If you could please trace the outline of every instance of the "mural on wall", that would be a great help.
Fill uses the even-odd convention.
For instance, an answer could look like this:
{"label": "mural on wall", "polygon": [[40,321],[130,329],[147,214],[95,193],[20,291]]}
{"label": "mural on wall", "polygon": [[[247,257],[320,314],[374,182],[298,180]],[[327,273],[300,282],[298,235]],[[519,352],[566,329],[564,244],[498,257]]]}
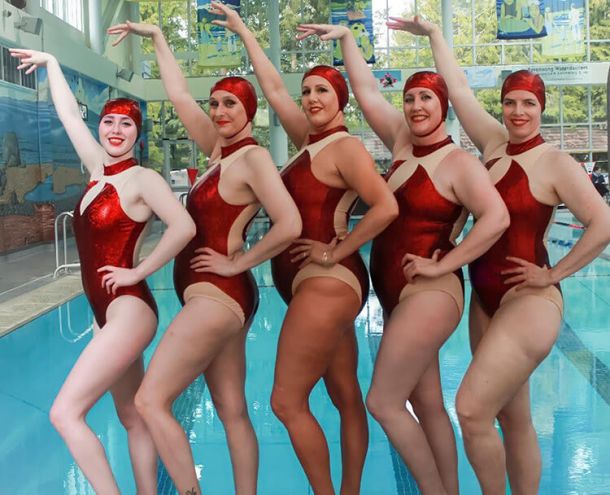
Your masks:
{"label": "mural on wall", "polygon": [[[38,91],[0,81],[0,253],[16,249],[33,243],[53,240],[53,224],[55,216],[61,212],[73,209],[88,179],[61,123],[51,101],[46,71],[38,70]],[[80,75],[68,69],[64,69],[66,78],[86,117],[87,125],[96,136],[100,112],[111,91],[108,86]],[[147,136],[143,134],[143,147],[137,150],[138,159],[147,160]],[[141,101],[143,117],[147,118],[145,105]]]}

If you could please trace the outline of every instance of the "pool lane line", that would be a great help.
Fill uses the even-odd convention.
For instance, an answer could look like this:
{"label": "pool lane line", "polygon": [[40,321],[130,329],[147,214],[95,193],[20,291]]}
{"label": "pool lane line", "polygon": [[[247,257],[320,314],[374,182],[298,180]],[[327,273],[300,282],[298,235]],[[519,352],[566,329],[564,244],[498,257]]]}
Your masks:
{"label": "pool lane line", "polygon": [[562,324],[558,338],[555,345],[576,368],[608,405],[610,405],[610,368],[593,353],[587,347],[579,337],[572,327],[563,319]]}

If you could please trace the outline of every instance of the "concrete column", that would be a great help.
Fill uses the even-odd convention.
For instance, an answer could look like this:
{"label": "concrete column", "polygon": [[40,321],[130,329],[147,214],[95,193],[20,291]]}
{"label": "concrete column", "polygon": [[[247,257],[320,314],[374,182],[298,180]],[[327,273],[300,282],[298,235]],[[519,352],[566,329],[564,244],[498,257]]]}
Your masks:
{"label": "concrete column", "polygon": [[102,18],[102,9],[101,0],[88,0],[88,27],[90,47],[96,54],[103,54],[104,50],[104,39],[105,33],[103,32],[104,28]]}
{"label": "concrete column", "polygon": [[[441,0],[442,28],[443,36],[451,49],[453,49],[453,37],[452,22],[453,10],[450,0]],[[460,145],[460,125],[454,112],[452,107],[450,106],[446,123],[446,128],[448,133],[453,139],[456,144]]]}
{"label": "concrete column", "polygon": [[[288,143],[287,136],[280,123],[276,113],[269,107],[270,152],[277,167],[281,167],[288,159]],[[278,0],[270,0],[268,3],[268,16],[270,35],[270,46],[269,57],[274,66],[281,72],[280,54],[281,54],[279,23],[279,4]]]}

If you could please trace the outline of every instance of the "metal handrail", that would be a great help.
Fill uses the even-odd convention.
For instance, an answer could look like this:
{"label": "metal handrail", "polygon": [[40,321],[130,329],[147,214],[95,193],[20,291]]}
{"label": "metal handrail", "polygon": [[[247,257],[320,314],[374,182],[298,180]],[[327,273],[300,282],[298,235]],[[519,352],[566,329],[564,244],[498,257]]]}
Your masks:
{"label": "metal handrail", "polygon": [[[73,218],[74,213],[71,211],[66,211],[59,214],[56,218],[54,224],[54,234],[55,250],[56,268],[52,276],[56,278],[61,271],[64,270],[69,271],[70,268],[79,268],[81,263],[68,263],[67,232],[67,220]],[[60,221],[62,225],[63,258],[63,265],[60,261],[59,230]]]}
{"label": "metal handrail", "polygon": [[[73,330],[72,325],[70,309],[70,301],[69,301],[58,308],[59,324],[59,330],[61,337],[65,340],[70,343],[75,343],[77,342],[93,330],[93,323],[87,327],[80,333]],[[64,325],[62,313],[62,306],[65,306],[67,318],[67,325]]]}

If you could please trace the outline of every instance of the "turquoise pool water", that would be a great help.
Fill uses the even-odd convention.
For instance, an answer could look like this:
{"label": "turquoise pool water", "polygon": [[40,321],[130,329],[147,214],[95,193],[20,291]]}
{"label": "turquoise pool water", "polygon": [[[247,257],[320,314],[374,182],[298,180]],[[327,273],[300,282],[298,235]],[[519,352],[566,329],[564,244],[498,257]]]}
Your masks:
{"label": "turquoise pool water", "polygon": [[[599,259],[562,283],[566,304],[565,322],[555,349],[534,375],[532,381],[533,414],[542,449],[544,467],[541,491],[542,495],[609,495],[610,491],[610,341],[608,337],[608,316],[610,312],[610,262]],[[52,495],[93,493],[62,442],[48,421],[48,412],[53,399],[72,364],[90,337],[85,331],[92,318],[85,298],[81,296],[0,339],[0,495],[41,494]],[[268,265],[264,265],[255,271],[261,290],[261,304],[247,342],[248,369],[247,395],[251,416],[259,439],[261,452],[259,491],[260,495],[305,495],[311,492],[290,444],[286,431],[273,415],[269,404],[277,339],[285,307],[271,283]],[[233,494],[231,469],[222,426],[216,415],[203,381],[198,379],[176,403],[175,408],[189,434],[205,494]],[[370,443],[363,481],[362,495],[401,495],[418,493],[410,476],[392,449],[380,427],[370,419]],[[469,495],[481,493],[463,451],[454,405],[456,390],[470,359],[465,315],[460,326],[441,351],[442,374],[447,406],[458,436],[461,493]],[[116,417],[110,398],[106,394],[91,412],[87,420],[103,442],[123,493],[135,494],[127,450],[126,437]],[[382,328],[381,309],[373,293],[356,323],[360,352],[358,372],[363,391],[368,389]],[[322,387],[317,387],[310,402],[329,439],[334,480],[338,482],[340,471],[338,416]],[[170,267],[166,267],[149,279],[161,311],[158,339],[180,306],[172,289]],[[551,233],[550,252],[553,261],[564,255],[579,233],[566,227],[555,227]],[[159,472],[159,494],[173,494],[171,485],[162,467]],[[148,360],[157,341],[145,352]]]}

